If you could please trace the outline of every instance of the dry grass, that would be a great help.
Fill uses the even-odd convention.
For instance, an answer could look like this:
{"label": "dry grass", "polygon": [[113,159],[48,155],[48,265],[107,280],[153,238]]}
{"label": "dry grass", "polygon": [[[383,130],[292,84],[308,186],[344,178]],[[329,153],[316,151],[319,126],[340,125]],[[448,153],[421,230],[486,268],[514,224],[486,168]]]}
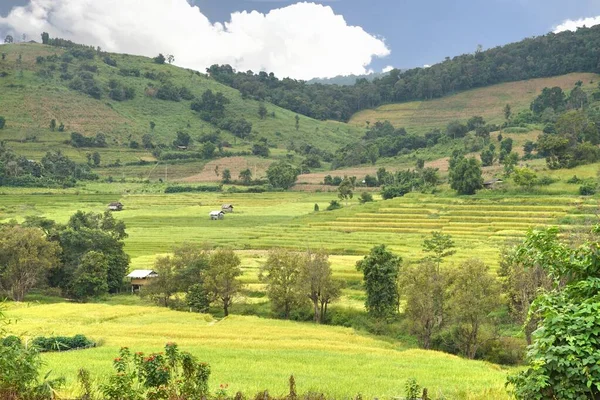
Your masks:
{"label": "dry grass", "polygon": [[358,113],[353,116],[350,123],[365,128],[367,120],[371,123],[388,120],[396,127],[404,127],[411,132],[425,132],[431,129],[444,127],[447,123],[453,120],[465,120],[475,115],[482,115],[488,122],[499,123],[503,121],[503,108],[505,104],[509,103],[514,111],[528,108],[530,103],[541,91],[545,87],[559,86],[566,90],[570,90],[578,80],[584,81],[584,87],[590,85],[592,80],[598,81],[598,75],[590,73],[574,73],[556,77],[535,79],[523,81],[500,84],[484,88],[471,90],[442,98],[429,101],[402,103],[385,105],[373,110],[365,110]]}
{"label": "dry grass", "polygon": [[[213,182],[220,181],[222,172],[226,169],[229,169],[233,180],[237,180],[240,172],[246,169],[250,169],[254,179],[264,178],[266,175],[266,171],[273,160],[255,157],[227,157],[208,162],[204,167],[200,173],[189,176],[179,180],[181,182]],[[219,175],[216,174],[215,170],[218,166]]]}

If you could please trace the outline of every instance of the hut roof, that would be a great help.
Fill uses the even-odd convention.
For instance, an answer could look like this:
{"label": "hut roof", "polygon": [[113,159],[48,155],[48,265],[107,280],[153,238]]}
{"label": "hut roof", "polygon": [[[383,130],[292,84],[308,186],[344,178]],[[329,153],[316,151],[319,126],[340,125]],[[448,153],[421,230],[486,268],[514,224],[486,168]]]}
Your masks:
{"label": "hut roof", "polygon": [[111,206],[117,206],[121,205],[122,207],[122,203],[120,202],[112,202],[108,205]]}
{"label": "hut roof", "polygon": [[233,208],[233,205],[231,204],[224,204],[223,203],[222,208]]}
{"label": "hut roof", "polygon": [[135,270],[130,273],[126,276],[129,278],[137,279],[141,279],[151,277],[155,277],[159,275],[154,271],[152,270]]}

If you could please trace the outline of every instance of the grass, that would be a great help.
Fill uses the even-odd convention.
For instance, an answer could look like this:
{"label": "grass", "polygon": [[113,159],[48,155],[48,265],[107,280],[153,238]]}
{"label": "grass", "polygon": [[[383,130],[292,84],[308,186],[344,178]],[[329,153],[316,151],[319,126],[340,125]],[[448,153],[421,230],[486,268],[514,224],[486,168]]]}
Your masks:
{"label": "grass", "polygon": [[368,120],[372,125],[376,122],[388,120],[396,127],[405,127],[409,132],[420,133],[425,133],[435,128],[444,128],[450,121],[459,120],[465,121],[469,118],[476,115],[482,116],[487,122],[500,124],[504,121],[503,108],[506,104],[510,104],[514,113],[524,109],[528,109],[531,102],[541,91],[545,87],[559,86],[565,90],[573,89],[575,83],[580,80],[584,83],[584,88],[595,86],[591,81],[598,81],[598,75],[589,73],[573,73],[557,77],[534,79],[523,81],[499,84],[483,88],[475,89],[433,100],[384,105],[375,109],[361,111],[353,116],[350,123],[360,127],[365,127]]}
{"label": "grass", "polygon": [[382,397],[387,398],[403,394],[403,385],[408,378],[415,378],[434,395],[443,394],[446,398],[483,399],[490,398],[505,399],[504,383],[507,371],[485,362],[469,361],[444,353],[407,348],[400,343],[391,343],[360,335],[351,329],[263,319],[255,317],[231,316],[222,320],[214,320],[209,316],[136,305],[98,304],[29,304],[10,306],[7,315],[18,322],[9,326],[11,332],[31,337],[38,335],[70,335],[78,332],[103,343],[101,347],[79,351],[43,354],[44,371],[52,370],[52,377],[62,375],[68,377],[66,395],[73,395],[74,378],[79,368],[86,367],[95,379],[103,379],[111,372],[112,360],[117,354],[120,346],[129,346],[132,350],[145,352],[160,351],[167,341],[173,341],[212,365],[211,390],[216,391],[221,383],[227,383],[232,394],[239,389],[250,395],[267,388],[272,394],[286,394],[287,377],[294,374],[300,392],[319,390],[337,398],[348,398],[360,393],[367,398]]}

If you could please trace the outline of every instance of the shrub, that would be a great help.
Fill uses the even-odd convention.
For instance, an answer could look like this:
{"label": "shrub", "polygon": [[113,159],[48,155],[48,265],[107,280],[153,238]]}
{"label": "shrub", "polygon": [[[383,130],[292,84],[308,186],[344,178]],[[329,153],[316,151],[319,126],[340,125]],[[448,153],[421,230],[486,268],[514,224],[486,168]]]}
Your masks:
{"label": "shrub", "polygon": [[537,179],[536,185],[543,186],[547,186],[552,184],[559,181],[557,180],[559,179],[553,178],[550,176],[543,176]]}
{"label": "shrub", "polygon": [[330,211],[340,209],[342,208],[342,206],[340,202],[336,200],[332,200],[327,208],[327,211]]}
{"label": "shrub", "polygon": [[90,340],[83,335],[79,334],[72,337],[57,336],[47,337],[40,336],[33,339],[31,344],[40,352],[57,352],[95,347],[96,343]]}
{"label": "shrub", "polygon": [[360,204],[364,204],[368,202],[373,202],[373,197],[370,193],[366,192],[362,192],[359,198],[359,202]]}
{"label": "shrub", "polygon": [[395,185],[385,186],[381,193],[384,200],[391,199],[398,197],[402,197],[403,196],[411,191],[411,186],[404,184],[406,185]]}
{"label": "shrub", "polygon": [[585,183],[579,187],[579,194],[583,196],[590,196],[595,194],[597,189],[597,185],[595,183],[591,182],[587,182]]}

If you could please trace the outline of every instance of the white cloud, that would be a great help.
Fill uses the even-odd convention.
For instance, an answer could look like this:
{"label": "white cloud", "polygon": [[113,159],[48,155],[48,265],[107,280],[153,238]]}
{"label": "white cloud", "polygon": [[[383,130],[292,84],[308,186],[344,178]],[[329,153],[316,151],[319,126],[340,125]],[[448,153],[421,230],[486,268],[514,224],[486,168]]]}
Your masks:
{"label": "white cloud", "polygon": [[45,30],[52,36],[101,47],[109,51],[154,56],[160,52],[175,55],[175,63],[180,66],[201,70],[213,64],[230,64],[238,70],[271,71],[277,75],[304,79],[366,73],[373,58],[387,56],[390,52],[383,40],[364,31],[361,27],[349,26],[342,16],[335,14],[331,7],[308,2],[298,3],[273,10],[266,14],[255,12],[235,12],[227,24],[211,23],[198,7],[190,5],[186,0],[31,0],[27,6],[14,8],[6,17],[0,17],[0,33],[26,34],[31,38],[37,38]]}
{"label": "white cloud", "polygon": [[427,64],[423,65],[423,68],[429,68],[432,66],[430,64]]}
{"label": "white cloud", "polygon": [[579,28],[584,26],[589,27],[600,24],[600,16],[596,16],[598,17],[593,17],[583,18],[575,20],[568,19],[563,22],[559,25],[554,28],[553,33],[559,33],[565,31],[575,31]]}
{"label": "white cloud", "polygon": [[387,73],[393,70],[394,69],[396,68],[394,67],[390,65],[391,66],[387,66],[382,69],[382,73]]}

